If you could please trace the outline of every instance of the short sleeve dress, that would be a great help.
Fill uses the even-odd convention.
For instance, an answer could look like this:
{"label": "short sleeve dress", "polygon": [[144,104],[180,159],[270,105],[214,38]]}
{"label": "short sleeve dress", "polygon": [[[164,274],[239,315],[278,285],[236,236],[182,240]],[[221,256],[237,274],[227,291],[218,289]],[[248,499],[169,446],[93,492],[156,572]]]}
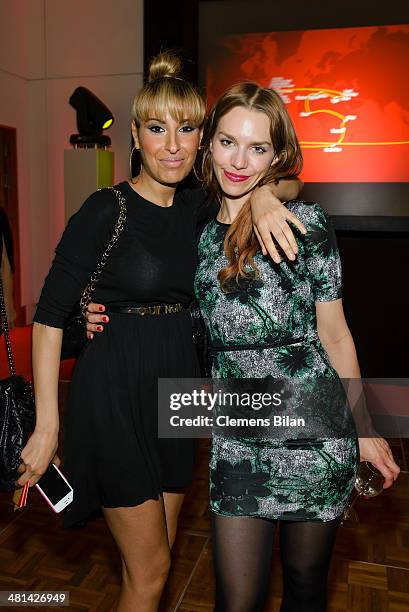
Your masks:
{"label": "short sleeve dress", "polygon": [[[157,439],[157,381],[159,377],[194,377],[198,375],[198,366],[192,336],[189,309],[162,316],[141,316],[110,312],[110,306],[117,306],[188,303],[192,300],[194,275],[197,261],[196,229],[205,195],[199,190],[177,192],[170,207],[160,207],[138,195],[125,181],[117,186],[126,198],[127,216],[124,229],[107,262],[93,297],[94,302],[105,304],[110,323],[86,345],[77,361],[64,418],[64,470],[74,490],[74,500],[65,513],[64,524],[70,526],[85,520],[102,507],[134,506],[158,497],[164,491],[186,486],[192,479],[194,463],[194,444],[193,440]],[[102,189],[89,197],[77,214],[72,217],[56,250],[55,258],[41,294],[34,322],[62,329],[95,268],[111,237],[119,211],[117,199],[111,189]]]}
{"label": "short sleeve dress", "polygon": [[[259,274],[230,285],[228,293],[219,289],[218,272],[227,265],[223,244],[228,226],[213,219],[205,228],[199,241],[199,262],[195,282],[195,292],[208,329],[213,360],[213,377],[222,379],[255,378],[291,381],[300,389],[299,380],[308,383],[312,380],[334,381],[339,386],[339,380],[318,337],[315,302],[338,300],[341,296],[341,270],[335,235],[327,215],[317,204],[291,200],[286,206],[307,226],[308,234],[297,239],[299,252],[296,262],[283,261],[279,264],[257,252],[255,259]],[[319,423],[325,423],[326,437],[316,435],[302,440],[276,436],[260,438],[219,434],[216,430],[213,438],[210,469],[210,488],[211,508],[216,513],[231,516],[239,515],[263,517],[271,519],[329,521],[342,514],[355,480],[358,458],[356,433],[349,408],[342,432],[337,421],[337,407],[325,400],[320,406]],[[318,405],[310,407],[311,419],[318,419]],[[294,401],[302,402],[305,397],[301,391]]]}

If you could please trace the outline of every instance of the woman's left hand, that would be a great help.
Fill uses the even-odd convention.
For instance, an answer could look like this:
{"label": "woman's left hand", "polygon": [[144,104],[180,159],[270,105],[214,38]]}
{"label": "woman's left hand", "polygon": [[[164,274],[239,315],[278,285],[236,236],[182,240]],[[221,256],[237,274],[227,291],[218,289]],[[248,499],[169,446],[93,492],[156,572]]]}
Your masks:
{"label": "woman's left hand", "polygon": [[296,216],[288,210],[272,192],[268,186],[262,186],[254,191],[251,197],[251,206],[253,227],[261,247],[263,255],[269,254],[275,263],[280,263],[281,259],[276,246],[272,238],[275,240],[288,259],[295,260],[298,250],[294,234],[289,222],[299,230],[303,234],[307,233],[306,228]]}
{"label": "woman's left hand", "polygon": [[385,480],[383,487],[385,489],[390,487],[398,477],[400,470],[394,459],[389,445],[385,439],[381,438],[359,438],[360,460],[369,462],[384,476]]}

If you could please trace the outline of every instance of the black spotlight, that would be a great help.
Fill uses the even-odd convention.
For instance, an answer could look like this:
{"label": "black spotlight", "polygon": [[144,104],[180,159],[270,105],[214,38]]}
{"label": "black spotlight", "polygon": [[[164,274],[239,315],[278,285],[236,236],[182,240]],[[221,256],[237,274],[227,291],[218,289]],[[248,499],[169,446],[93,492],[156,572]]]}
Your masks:
{"label": "black spotlight", "polygon": [[70,104],[77,112],[77,128],[79,133],[71,135],[70,139],[70,143],[77,147],[93,147],[98,146],[107,148],[111,143],[111,139],[107,136],[102,134],[103,129],[107,129],[113,124],[114,120],[112,113],[98,97],[85,87],[77,87],[69,99]]}

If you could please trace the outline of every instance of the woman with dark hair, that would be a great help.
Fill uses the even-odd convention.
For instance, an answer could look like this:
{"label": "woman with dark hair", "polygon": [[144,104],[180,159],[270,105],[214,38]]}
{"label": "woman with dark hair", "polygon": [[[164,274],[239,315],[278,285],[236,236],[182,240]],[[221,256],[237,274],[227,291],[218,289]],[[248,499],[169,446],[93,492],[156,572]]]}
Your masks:
{"label": "woman with dark hair", "polygon": [[[192,479],[195,444],[190,440],[164,440],[157,437],[157,378],[162,377],[195,377],[198,373],[188,305],[193,297],[193,285],[196,262],[196,228],[200,221],[203,195],[178,187],[193,167],[200,141],[205,112],[204,101],[192,85],[179,77],[180,61],[166,52],[151,62],[149,80],[134,99],[133,107],[132,136],[141,158],[141,171],[134,180],[116,185],[119,196],[126,200],[126,216],[120,236],[109,257],[94,293],[95,300],[106,304],[111,323],[107,331],[85,347],[77,361],[65,415],[64,470],[74,490],[74,500],[65,513],[65,526],[73,526],[101,508],[121,553],[123,579],[117,610],[148,612],[156,610],[169,568],[171,546],[175,537],[178,515],[183,499],[183,489]],[[18,482],[35,484],[56,454],[59,428],[57,390],[62,329],[108,245],[118,218],[118,202],[111,189],[102,189],[89,197],[77,214],[72,217],[56,250],[56,255],[43,289],[34,319],[33,334],[33,364],[36,406],[36,428],[22,452],[23,473]],[[293,216],[280,213],[279,218]]]}
{"label": "woman with dark hair", "polygon": [[[298,238],[298,256],[296,261],[275,263],[261,254],[251,221],[250,197],[255,187],[283,176],[297,175],[302,165],[300,148],[291,120],[279,94],[250,82],[233,86],[217,101],[208,118],[203,135],[202,178],[206,187],[212,191],[220,206],[218,216],[205,227],[199,242],[199,263],[196,273],[195,290],[210,336],[214,378],[260,378],[281,381],[288,392],[280,413],[304,416],[310,428],[297,437],[290,427],[270,437],[267,430],[255,437],[247,427],[238,437],[218,430],[213,437],[210,467],[210,491],[216,583],[216,612],[254,612],[263,610],[271,566],[273,543],[278,520],[280,524],[280,545],[284,582],[282,612],[323,612],[326,608],[326,578],[337,528],[354,483],[359,459],[369,461],[383,473],[386,487],[391,486],[399,472],[387,442],[381,438],[357,438],[349,407],[345,415],[338,400],[339,377],[356,380],[360,374],[353,340],[344,317],[341,296],[341,270],[335,235],[328,217],[318,204],[294,200],[287,203],[288,209],[299,218],[307,229],[307,234]],[[331,391],[331,399],[320,402],[320,384]],[[318,390],[307,407],[305,400],[316,380]]]}

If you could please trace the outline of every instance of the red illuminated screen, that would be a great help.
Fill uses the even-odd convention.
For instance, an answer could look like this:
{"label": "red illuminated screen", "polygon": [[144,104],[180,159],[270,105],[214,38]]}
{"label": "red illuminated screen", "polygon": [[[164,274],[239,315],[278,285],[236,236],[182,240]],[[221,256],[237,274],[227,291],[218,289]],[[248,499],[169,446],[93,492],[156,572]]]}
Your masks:
{"label": "red illuminated screen", "polygon": [[303,180],[311,182],[408,182],[409,126],[409,25],[386,26],[232,35],[224,37],[214,49],[206,72],[208,100],[211,104],[228,87],[238,81],[253,80],[279,91],[286,104],[296,128],[303,151],[304,161]]}

